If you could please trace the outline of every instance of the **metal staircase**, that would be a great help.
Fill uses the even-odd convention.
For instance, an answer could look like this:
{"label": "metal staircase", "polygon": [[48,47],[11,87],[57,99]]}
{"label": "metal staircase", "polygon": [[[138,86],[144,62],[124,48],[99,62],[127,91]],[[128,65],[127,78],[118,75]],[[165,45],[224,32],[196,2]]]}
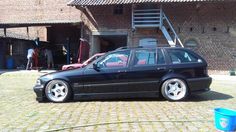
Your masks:
{"label": "metal staircase", "polygon": [[174,29],[172,25],[164,13],[161,6],[160,9],[134,9],[133,5],[132,8],[132,27],[133,29],[140,28],[158,28],[160,29],[167,40],[169,45],[172,47],[174,47],[178,44],[183,47],[184,47],[182,43]]}

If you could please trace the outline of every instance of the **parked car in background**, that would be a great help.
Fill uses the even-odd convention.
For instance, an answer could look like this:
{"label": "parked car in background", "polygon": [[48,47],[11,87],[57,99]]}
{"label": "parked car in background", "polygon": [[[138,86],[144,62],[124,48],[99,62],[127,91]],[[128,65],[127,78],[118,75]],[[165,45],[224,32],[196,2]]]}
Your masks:
{"label": "parked car in background", "polygon": [[62,66],[62,70],[67,70],[80,68],[87,65],[95,60],[105,54],[103,53],[98,53],[94,55],[84,62],[82,63],[77,63],[73,64],[65,65]]}
{"label": "parked car in background", "polygon": [[212,80],[208,75],[206,61],[200,56],[189,49],[169,47],[147,48],[120,48],[104,55],[98,59],[84,67],[79,69],[58,72],[45,75],[39,78],[34,88],[38,102],[47,99],[53,102],[63,102],[72,98],[74,99],[91,98],[89,97],[98,98],[107,98],[122,97],[126,98],[141,97],[155,97],[162,96],[168,100],[175,101],[183,100],[189,95],[193,93],[199,93],[209,91]]}

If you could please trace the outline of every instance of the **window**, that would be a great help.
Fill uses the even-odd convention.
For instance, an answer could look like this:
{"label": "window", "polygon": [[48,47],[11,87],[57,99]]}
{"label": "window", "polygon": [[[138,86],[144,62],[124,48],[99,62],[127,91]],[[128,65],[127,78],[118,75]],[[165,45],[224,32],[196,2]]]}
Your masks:
{"label": "window", "polygon": [[184,47],[191,48],[197,47],[198,44],[196,40],[192,39],[191,39],[187,41],[186,41],[184,45],[186,46]]}
{"label": "window", "polygon": [[174,49],[174,50],[169,49],[168,51],[172,62],[174,64],[186,63],[195,62],[199,62],[199,59],[195,56],[188,52],[184,50],[178,50]]}
{"label": "window", "polygon": [[156,50],[138,50],[136,51],[135,52],[134,60],[134,64],[135,66],[146,65],[152,65],[156,64]]}
{"label": "window", "polygon": [[102,56],[96,56],[94,57],[89,59],[82,64],[84,64],[85,62],[86,65],[94,61],[100,57]]}
{"label": "window", "polygon": [[140,39],[139,42],[139,46],[148,47],[157,47],[158,40],[154,38],[142,38],[144,39]]}
{"label": "window", "polygon": [[103,59],[98,62],[98,66],[101,68],[115,68],[113,67],[118,68],[127,67],[128,61],[130,55],[130,51],[128,50],[126,51],[121,51],[113,53],[110,54]]}
{"label": "window", "polygon": [[163,54],[161,50],[159,48],[157,51],[157,64],[165,64],[165,59]]}
{"label": "window", "polygon": [[113,14],[118,15],[124,14],[123,13],[123,5],[117,5],[115,6],[114,7]]}

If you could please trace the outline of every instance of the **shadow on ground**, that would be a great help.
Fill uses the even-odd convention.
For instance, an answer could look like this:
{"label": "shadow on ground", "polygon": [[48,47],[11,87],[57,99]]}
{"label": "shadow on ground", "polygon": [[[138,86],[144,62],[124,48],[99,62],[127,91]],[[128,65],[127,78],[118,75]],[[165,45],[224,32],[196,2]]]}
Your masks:
{"label": "shadow on ground", "polygon": [[[149,101],[147,102],[154,101],[166,101],[165,99],[160,97],[159,98],[155,97],[157,98],[100,98],[92,97],[90,98],[82,99],[78,99],[70,100],[66,102],[62,102],[65,103],[69,103],[84,102],[126,102],[143,101],[141,102],[145,101]],[[51,102],[47,100],[45,100],[43,101],[38,103],[51,103]]]}
{"label": "shadow on ground", "polygon": [[[221,93],[214,91],[210,91],[202,94],[193,94],[190,96],[185,100],[182,102],[197,102],[213,100],[227,100],[235,97],[232,96],[227,94]],[[116,98],[106,99],[93,99],[93,98],[85,100],[74,100],[77,101],[166,101],[163,97],[160,97],[156,98],[118,98],[114,99]]]}
{"label": "shadow on ground", "polygon": [[227,100],[235,97],[232,96],[227,94],[226,94],[214,91],[209,91],[209,92],[197,95],[194,94],[189,97],[186,101],[190,101],[197,102],[201,101],[216,100]]}
{"label": "shadow on ground", "polygon": [[[213,100],[227,100],[235,97],[232,96],[227,94],[221,93],[214,91],[209,91],[209,92],[201,94],[193,94],[185,100],[181,102],[199,102]],[[70,103],[75,102],[91,102],[95,101],[110,102],[124,101],[124,102],[141,101],[166,101],[163,97],[149,98],[98,98],[93,96],[93,97],[88,98],[84,99],[78,99],[69,101]]]}
{"label": "shadow on ground", "polygon": [[6,72],[0,71],[0,75],[4,73]]}

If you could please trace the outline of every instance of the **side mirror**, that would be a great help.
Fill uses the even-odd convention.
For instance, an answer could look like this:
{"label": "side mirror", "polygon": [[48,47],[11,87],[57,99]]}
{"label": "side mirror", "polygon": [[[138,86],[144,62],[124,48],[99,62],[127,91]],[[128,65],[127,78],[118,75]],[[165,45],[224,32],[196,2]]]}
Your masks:
{"label": "side mirror", "polygon": [[93,69],[96,69],[94,70],[99,71],[100,69],[98,65],[96,64],[98,63],[93,63]]}

